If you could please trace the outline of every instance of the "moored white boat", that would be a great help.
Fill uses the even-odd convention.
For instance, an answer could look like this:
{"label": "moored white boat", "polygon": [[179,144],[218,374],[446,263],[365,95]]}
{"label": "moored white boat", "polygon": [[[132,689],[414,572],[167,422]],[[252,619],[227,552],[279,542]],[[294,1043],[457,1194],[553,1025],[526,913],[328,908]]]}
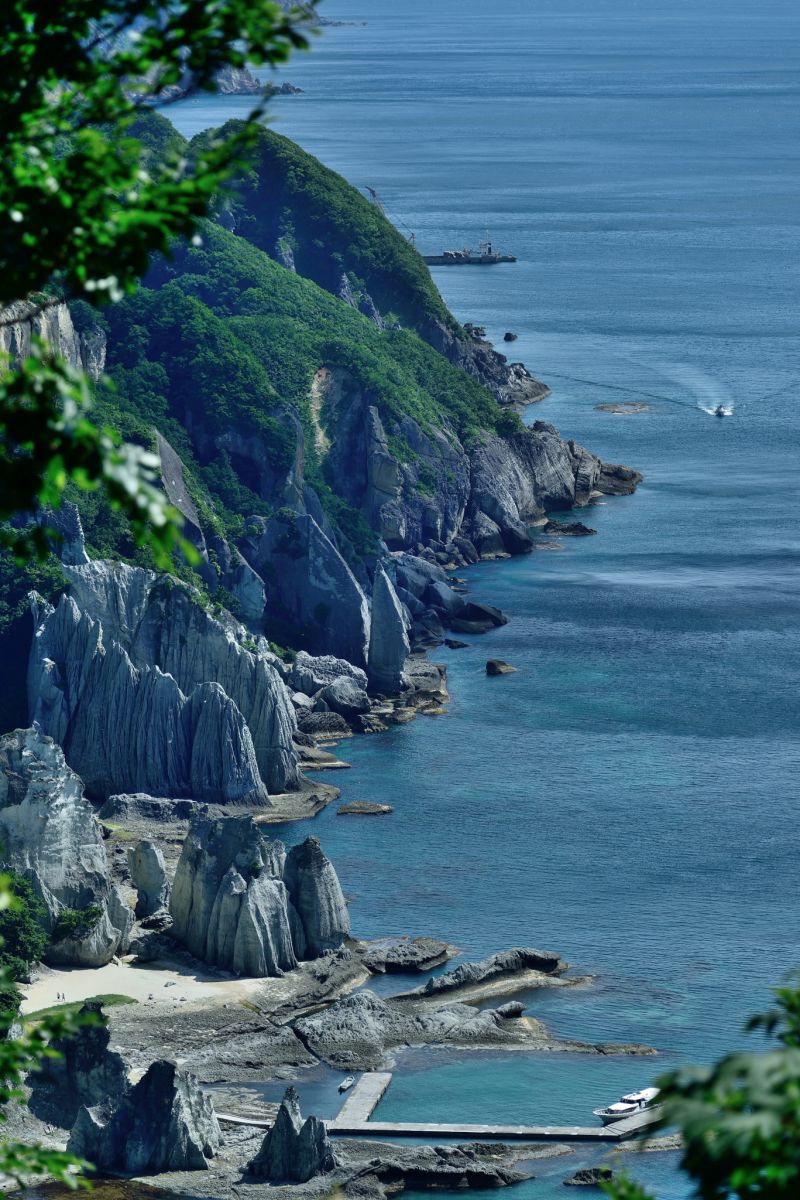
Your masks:
{"label": "moored white boat", "polygon": [[619,1101],[605,1107],[597,1108],[593,1110],[594,1115],[600,1118],[603,1124],[607,1125],[633,1116],[652,1107],[656,1104],[659,1093],[659,1088],[650,1087],[637,1092],[628,1093],[622,1096]]}
{"label": "moored white boat", "polygon": [[345,1092],[351,1088],[355,1081],[355,1077],[351,1075],[344,1078],[339,1084],[338,1091],[341,1093]]}

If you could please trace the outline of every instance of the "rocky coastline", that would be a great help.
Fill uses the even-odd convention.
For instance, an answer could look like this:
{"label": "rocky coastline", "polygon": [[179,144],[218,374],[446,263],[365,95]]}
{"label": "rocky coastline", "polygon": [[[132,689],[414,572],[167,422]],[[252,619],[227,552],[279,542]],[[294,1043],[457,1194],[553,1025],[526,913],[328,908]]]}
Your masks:
{"label": "rocky coastline", "polygon": [[[329,772],[347,769],[345,740],[447,711],[447,671],[428,657],[439,645],[501,627],[509,618],[497,608],[472,597],[458,571],[477,563],[537,552],[553,537],[593,534],[581,521],[559,522],[553,515],[633,492],[642,478],[634,469],[603,461],[543,420],[523,428],[511,410],[541,400],[548,392],[520,363],[510,363],[475,329],[431,319],[417,331],[442,370],[471,378],[495,423],[458,434],[454,419],[431,420],[440,408],[382,409],[374,392],[348,369],[320,361],[304,405],[274,400],[260,425],[226,420],[218,429],[200,404],[183,412],[185,439],[154,429],[163,487],[200,559],[194,574],[171,575],[91,552],[78,507],[37,514],[59,551],[64,586],[56,595],[29,594],[31,640],[24,723],[0,739],[0,836],[3,866],[26,877],[45,908],[46,963],[25,990],[24,1020],[65,994],[74,1002],[111,992],[131,1001],[102,1010],[90,1001],[91,1023],[61,1048],[65,1057],[26,1082],[27,1105],[15,1108],[8,1131],[85,1155],[107,1176],[138,1179],[183,1196],[233,1196],[244,1180],[252,1194],[385,1196],[407,1187],[498,1187],[529,1177],[520,1164],[567,1148],[472,1145],[412,1147],[332,1139],[315,1113],[303,1119],[296,1095],[287,1092],[268,1133],[219,1121],[214,1103],[242,1104],[240,1088],[274,1079],[301,1082],[305,1071],[375,1071],[420,1046],[472,1052],[651,1055],[649,1046],[558,1039],[527,1008],[538,989],[584,985],[558,954],[522,946],[446,970],[457,951],[439,928],[366,943],[355,936],[335,865],[313,834],[288,849],[270,827],[313,817],[340,794]],[[33,330],[98,381],[108,349],[100,326],[76,330],[68,307],[56,304],[32,324],[24,316],[0,329],[0,351],[24,355]],[[222,455],[248,504],[227,531],[198,488],[195,464]],[[324,284],[371,334],[395,335],[365,289],[356,295],[337,255],[338,275]],[[391,806],[343,805],[342,814],[385,816],[391,833]],[[296,271],[291,249],[273,239],[274,254],[284,278]],[[368,985],[399,975],[396,995],[379,994]],[[252,91],[259,81],[234,78],[219,89]],[[488,660],[492,676],[515,668]],[[265,427],[286,452],[276,456]]]}
{"label": "rocky coastline", "polygon": [[[16,1113],[13,1129],[93,1158],[104,1175],[141,1179],[183,1195],[228,1196],[245,1177],[249,1188],[316,1196],[335,1183],[347,1193],[380,1197],[408,1186],[506,1186],[528,1176],[516,1164],[566,1147],[407,1147],[328,1141],[322,1123],[301,1122],[292,1102],[277,1111],[304,1165],[288,1168],[285,1150],[268,1149],[254,1130],[219,1127],[211,1095],[271,1078],[301,1079],[308,1069],[375,1070],[411,1047],[602,1054],[653,1054],[651,1047],[556,1039],[513,996],[539,988],[580,986],[559,955],[522,948],[457,968],[392,997],[377,996],[364,984],[385,972],[432,971],[455,952],[447,943],[426,937],[373,946],[354,940],[335,869],[314,837],[289,851],[267,835],[271,822],[308,817],[339,793],[332,785],[309,783],[308,774],[347,766],[329,750],[344,737],[380,730],[424,712],[440,712],[447,699],[445,673],[426,657],[448,631],[476,634],[506,622],[499,609],[470,600],[451,572],[468,563],[528,549],[526,525],[541,509],[498,491],[490,448],[485,447],[484,505],[500,518],[478,547],[463,536],[396,553],[376,568],[370,604],[361,601],[353,578],[356,641],[336,644],[343,657],[299,651],[288,665],[224,611],[209,612],[198,594],[178,581],[122,564],[87,559],[78,512],[62,515],[70,536],[62,553],[70,590],[55,606],[33,595],[34,635],[28,677],[31,725],[0,742],[0,821],[7,834],[6,864],[26,870],[54,909],[98,902],[105,914],[90,938],[50,949],[48,984],[73,978],[60,967],[112,965],[147,982],[136,1003],[107,1011],[101,1036],[68,1049],[61,1075],[32,1081],[30,1109]],[[571,450],[573,486],[585,503],[638,480]],[[66,1092],[82,1102],[57,1114],[53,1096]],[[197,996],[183,981],[204,973],[206,992]],[[34,857],[34,816],[48,835]],[[83,850],[88,840],[95,845],[94,882]],[[103,721],[115,722],[114,758],[101,753],[112,742]],[[45,990],[33,982],[26,1006]],[[544,440],[558,435],[538,422]]]}

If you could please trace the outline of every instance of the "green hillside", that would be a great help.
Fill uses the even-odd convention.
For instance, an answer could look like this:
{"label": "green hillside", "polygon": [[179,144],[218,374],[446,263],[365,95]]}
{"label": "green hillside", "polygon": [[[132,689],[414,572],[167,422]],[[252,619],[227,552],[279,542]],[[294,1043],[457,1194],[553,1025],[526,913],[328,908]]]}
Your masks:
{"label": "green hillside", "polygon": [[[217,437],[234,427],[245,435],[261,435],[273,467],[279,472],[287,468],[293,449],[287,430],[273,413],[282,403],[296,407],[306,435],[306,476],[338,519],[344,519],[340,501],[333,500],[337,479],[328,477],[314,447],[316,427],[309,400],[312,381],[320,367],[342,368],[378,408],[387,424],[410,415],[425,429],[442,428],[469,444],[485,429],[506,430],[517,425],[516,415],[502,409],[481,385],[450,364],[410,330],[381,333],[368,319],[312,282],[286,270],[244,239],[208,221],[203,228],[201,246],[177,246],[173,260],[157,262],[140,292],[108,310],[109,344],[107,371],[114,389],[103,388],[98,399],[104,417],[130,438],[149,440],[154,425],[166,435],[192,470],[201,512],[235,535],[248,513],[267,513],[270,504],[242,479],[226,454],[209,448]],[[90,519],[86,534],[99,550],[102,539]]]}
{"label": "green hillside", "polygon": [[[288,139],[264,127],[251,156],[251,169],[236,181],[234,193],[224,202],[238,234],[272,255],[279,240],[292,250],[298,272],[335,293],[343,271],[369,292],[383,316],[418,331],[436,322],[457,331],[457,323],[442,299],[420,254],[394,226],[352,185]],[[233,132],[240,123],[233,121],[222,127],[222,135]],[[214,134],[214,130],[195,139],[192,145],[197,147]]]}

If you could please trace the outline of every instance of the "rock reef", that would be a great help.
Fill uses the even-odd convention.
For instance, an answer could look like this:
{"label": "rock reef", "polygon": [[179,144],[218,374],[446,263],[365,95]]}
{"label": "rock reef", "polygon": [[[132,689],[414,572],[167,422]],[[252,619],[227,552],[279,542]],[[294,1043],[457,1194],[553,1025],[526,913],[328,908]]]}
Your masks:
{"label": "rock reef", "polygon": [[430,979],[421,987],[396,998],[405,999],[426,999],[470,993],[470,998],[474,998],[475,989],[489,989],[496,990],[497,986],[505,986],[516,980],[521,980],[522,984],[527,986],[531,972],[537,977],[559,978],[569,966],[557,953],[528,948],[516,948],[499,952],[475,963],[464,963],[453,970]]}

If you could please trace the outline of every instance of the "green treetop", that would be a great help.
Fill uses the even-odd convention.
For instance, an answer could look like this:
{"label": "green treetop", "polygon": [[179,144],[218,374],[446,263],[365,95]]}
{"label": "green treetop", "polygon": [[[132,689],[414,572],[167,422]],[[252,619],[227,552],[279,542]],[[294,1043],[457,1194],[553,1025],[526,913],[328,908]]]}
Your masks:
{"label": "green treetop", "polygon": [[[28,323],[34,332],[44,311],[64,299],[83,299],[93,305],[116,301],[134,288],[154,251],[167,251],[174,236],[188,236],[257,133],[263,102],[228,137],[211,139],[190,162],[179,154],[153,155],[144,163],[133,125],[142,108],[171,85],[214,91],[214,75],[224,65],[279,64],[296,48],[305,48],[314,5],[291,10],[263,0],[34,0],[7,0],[0,9],[0,323]],[[86,378],[34,339],[31,355],[0,380],[0,522],[44,504],[57,507],[70,480],[87,489],[104,488],[114,507],[128,514],[138,541],[150,543],[163,563],[176,536],[175,517],[155,483],[156,459],[141,448],[123,445],[112,431],[99,429],[89,420],[90,389]],[[43,531],[36,527],[20,532],[5,526],[0,536],[21,557],[45,546]]]}

